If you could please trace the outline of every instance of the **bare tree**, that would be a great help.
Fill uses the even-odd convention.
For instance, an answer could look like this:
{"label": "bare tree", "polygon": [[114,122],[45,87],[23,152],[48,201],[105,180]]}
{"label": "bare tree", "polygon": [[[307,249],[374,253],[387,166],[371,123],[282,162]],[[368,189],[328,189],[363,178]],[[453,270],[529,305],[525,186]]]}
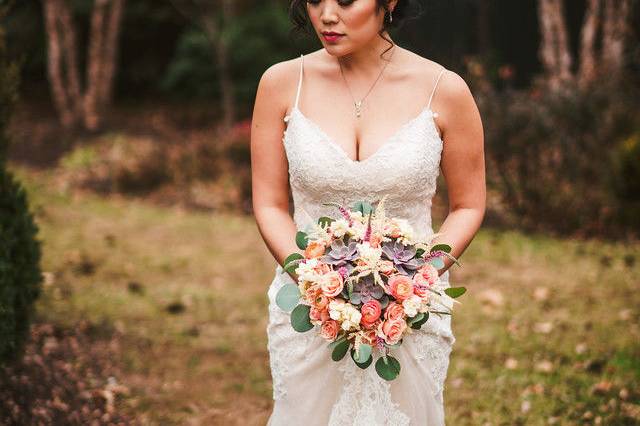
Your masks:
{"label": "bare tree", "polygon": [[[588,0],[580,36],[579,66],[576,74],[572,72],[573,58],[568,44],[566,24],[564,19],[563,0],[538,0],[538,13],[542,40],[539,52],[550,88],[558,90],[564,82],[576,79],[583,86],[588,86],[600,76],[606,75],[608,79],[618,79],[624,67],[625,50],[630,30],[630,19],[633,0]],[[599,39],[600,49],[597,49]]]}
{"label": "bare tree", "polygon": [[235,120],[236,113],[234,81],[232,77],[229,53],[229,44],[225,33],[231,25],[237,9],[237,0],[171,0],[172,4],[184,15],[193,20],[204,32],[212,48],[212,57],[215,61],[218,68],[218,80],[221,96],[220,105],[223,113],[222,126],[227,129],[231,127]]}
{"label": "bare tree", "polygon": [[66,0],[43,0],[45,26],[48,39],[48,74],[54,103],[64,127],[69,128],[81,125],[88,130],[96,130],[102,125],[104,113],[112,100],[114,75],[117,68],[118,41],[122,14],[125,0],[95,0],[91,16],[85,83],[83,89],[78,68],[77,51],[78,53],[77,33],[72,14],[72,9]]}

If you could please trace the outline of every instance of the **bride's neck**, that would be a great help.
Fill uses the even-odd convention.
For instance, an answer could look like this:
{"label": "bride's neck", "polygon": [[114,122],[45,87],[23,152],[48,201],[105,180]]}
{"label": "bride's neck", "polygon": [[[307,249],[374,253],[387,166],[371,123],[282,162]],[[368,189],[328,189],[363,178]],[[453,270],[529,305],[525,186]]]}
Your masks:
{"label": "bride's neck", "polygon": [[[392,54],[397,47],[396,45],[391,46],[388,41],[376,35],[376,36],[370,43],[355,51],[338,57],[337,59],[345,71],[352,71],[356,70],[367,73],[370,71],[375,72],[379,71],[381,65],[390,59]],[[391,39],[386,32],[384,37]]]}

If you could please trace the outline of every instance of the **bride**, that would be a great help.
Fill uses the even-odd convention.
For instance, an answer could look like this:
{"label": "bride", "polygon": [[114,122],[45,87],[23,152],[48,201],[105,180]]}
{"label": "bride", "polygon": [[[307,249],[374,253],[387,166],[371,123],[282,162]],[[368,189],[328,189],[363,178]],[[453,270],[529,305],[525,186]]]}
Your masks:
{"label": "bride", "polygon": [[[252,122],[251,145],[253,204],[258,229],[275,260],[275,275],[268,290],[269,316],[267,331],[274,404],[268,425],[444,425],[443,388],[454,338],[449,317],[433,315],[420,329],[409,335],[393,353],[402,366],[402,373],[393,381],[384,381],[372,368],[360,369],[347,357],[335,363],[325,341],[314,329],[302,334],[292,328],[289,315],[275,304],[275,294],[285,283],[297,283],[297,275],[285,272],[281,265],[288,254],[298,251],[294,234],[321,216],[335,216],[335,209],[322,203],[333,201],[348,206],[359,199],[375,202],[388,193],[385,208],[387,215],[407,219],[414,229],[417,238],[427,240],[432,233],[431,206],[440,169],[448,189],[449,212],[434,241],[452,246],[451,255],[459,258],[483,222],[486,201],[483,129],[479,112],[467,84],[458,74],[395,44],[386,30],[402,22],[409,10],[410,0],[292,0],[290,12],[298,27],[310,23],[324,48],[274,65],[265,71],[258,86]],[[446,259],[439,276],[448,286],[450,261]],[[293,199],[293,219],[289,211],[289,188]]]}

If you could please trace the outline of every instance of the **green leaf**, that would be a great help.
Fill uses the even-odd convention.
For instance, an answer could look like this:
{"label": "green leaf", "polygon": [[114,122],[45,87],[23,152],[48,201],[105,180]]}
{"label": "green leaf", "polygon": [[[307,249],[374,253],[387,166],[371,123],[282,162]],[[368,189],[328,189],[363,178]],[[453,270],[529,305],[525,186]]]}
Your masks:
{"label": "green leaf", "polygon": [[397,377],[401,370],[399,361],[393,357],[387,354],[386,359],[387,360],[385,363],[385,357],[380,357],[376,362],[375,367],[376,371],[380,377],[388,381],[395,379]]}
{"label": "green leaf", "polygon": [[415,323],[419,321],[424,317],[424,313],[417,313],[414,317],[408,318],[408,325],[410,326]]}
{"label": "green leaf", "polygon": [[429,318],[429,312],[425,312],[423,317],[419,320],[412,323],[411,326],[412,329],[420,329],[423,324],[426,323]]}
{"label": "green leaf", "polygon": [[288,283],[282,286],[276,295],[276,303],[283,311],[290,312],[299,302],[301,294],[299,288],[294,284]]}
{"label": "green leaf", "polygon": [[300,304],[295,307],[291,313],[291,323],[294,329],[299,332],[305,332],[313,328],[313,325],[310,320],[309,315],[310,310],[310,306],[304,304]]}
{"label": "green leaf", "polygon": [[421,248],[418,248],[416,251],[415,258],[417,258],[422,257],[422,256],[425,252],[425,250]]}
{"label": "green leaf", "polygon": [[451,251],[451,246],[450,246],[446,244],[435,244],[430,250],[430,252],[439,251],[443,251],[447,253],[450,253]]}
{"label": "green leaf", "polygon": [[351,349],[350,354],[351,352],[351,357],[356,365],[360,368],[362,369],[366,369],[372,362],[373,361],[373,357],[371,356],[363,363],[359,363],[355,358],[355,349]]}
{"label": "green leaf", "polygon": [[335,346],[334,348],[331,356],[334,361],[340,361],[346,354],[349,348],[350,343],[348,340],[344,340]]}
{"label": "green leaf", "polygon": [[462,295],[466,292],[466,288],[464,287],[449,287],[444,290],[445,294],[446,294],[452,298],[456,298]]}
{"label": "green leaf", "polygon": [[298,231],[296,234],[296,238],[295,236],[297,246],[302,250],[306,249],[306,248],[308,244],[308,238],[307,234],[303,231]]}
{"label": "green leaf", "polygon": [[433,265],[436,269],[440,269],[444,267],[445,265],[443,260],[439,257],[435,257],[435,258],[430,259],[429,263]]}
{"label": "green leaf", "polygon": [[361,344],[359,348],[359,357],[356,361],[362,364],[364,363],[371,357],[372,353],[372,346],[371,346],[367,344]]}
{"label": "green leaf", "polygon": [[323,216],[318,219],[318,224],[323,227],[332,223],[335,219],[329,217]]}
{"label": "green leaf", "polygon": [[287,257],[284,261],[284,265],[283,270],[287,272],[294,272],[297,267],[299,262],[297,261],[305,258],[302,254],[295,252],[297,253],[293,253]]}
{"label": "green leaf", "polygon": [[342,335],[342,336],[338,338],[332,342],[329,343],[328,346],[329,349],[332,350],[339,344],[347,339],[346,335]]}
{"label": "green leaf", "polygon": [[363,216],[367,215],[372,212],[373,212],[373,208],[371,204],[369,202],[365,201],[356,201],[352,206],[352,210],[359,211],[363,214]]}

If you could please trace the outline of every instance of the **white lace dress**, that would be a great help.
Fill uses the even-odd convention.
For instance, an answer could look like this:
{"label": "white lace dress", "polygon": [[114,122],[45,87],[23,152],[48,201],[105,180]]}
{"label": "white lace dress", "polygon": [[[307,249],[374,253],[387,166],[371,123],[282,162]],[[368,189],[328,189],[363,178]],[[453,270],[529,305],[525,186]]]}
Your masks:
{"label": "white lace dress", "polygon": [[[275,295],[284,284],[294,280],[277,264],[274,278],[269,288],[268,347],[273,384],[274,407],[268,422],[270,426],[309,426],[444,425],[443,386],[455,337],[452,333],[449,316],[432,315],[422,328],[405,337],[401,346],[390,351],[401,363],[401,372],[395,380],[386,381],[377,375],[374,365],[379,355],[374,351],[374,361],[367,369],[359,369],[348,355],[338,362],[333,361],[326,341],[318,335],[318,326],[304,333],[296,332],[291,326],[289,313],[283,311],[275,304]],[[287,126],[283,139],[289,166],[289,176],[294,204],[294,220],[299,230],[321,216],[335,216],[336,208],[320,205],[328,201],[336,201],[348,206],[357,200],[377,201],[385,194],[390,194],[385,204],[387,215],[405,218],[412,224],[418,237],[426,237],[434,233],[431,224],[431,203],[434,195],[443,145],[434,121],[437,115],[429,108],[443,69],[435,83],[428,104],[421,113],[405,124],[373,155],[361,161],[354,160],[320,128],[297,108],[303,74],[303,57],[301,57],[300,76],[294,107],[285,119]],[[440,278],[448,284],[449,271],[445,271]]]}

